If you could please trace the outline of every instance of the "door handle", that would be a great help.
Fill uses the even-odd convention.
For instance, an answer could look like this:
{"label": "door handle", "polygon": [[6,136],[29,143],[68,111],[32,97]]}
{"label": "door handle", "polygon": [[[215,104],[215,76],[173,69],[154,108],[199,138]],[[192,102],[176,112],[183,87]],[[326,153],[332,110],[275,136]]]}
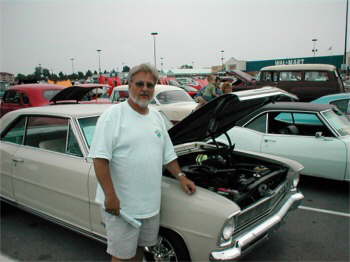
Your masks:
{"label": "door handle", "polygon": [[24,160],[19,158],[15,158],[11,160],[16,163],[23,162],[24,162]]}
{"label": "door handle", "polygon": [[264,139],[264,141],[265,143],[270,142],[276,142],[276,140],[268,139]]}

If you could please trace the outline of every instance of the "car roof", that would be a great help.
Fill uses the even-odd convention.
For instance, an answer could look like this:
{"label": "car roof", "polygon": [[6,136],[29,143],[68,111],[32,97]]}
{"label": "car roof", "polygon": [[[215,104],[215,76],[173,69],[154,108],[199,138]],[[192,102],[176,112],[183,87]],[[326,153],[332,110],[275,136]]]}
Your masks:
{"label": "car roof", "polygon": [[76,84],[73,86],[86,87],[86,88],[93,87],[109,87],[107,88],[111,87],[107,84],[90,83],[85,83],[83,84]]}
{"label": "car roof", "polygon": [[321,70],[332,71],[336,69],[336,67],[332,65],[324,64],[295,64],[291,65],[279,65],[263,67],[260,71],[269,71],[290,70]]}
{"label": "car roof", "polygon": [[[174,86],[168,85],[158,85],[158,83],[155,87],[155,93],[159,93],[161,91],[168,90],[166,91],[173,90],[183,90],[182,88]],[[120,91],[124,91],[128,90],[128,85],[122,85],[114,87],[113,91],[116,90]]]}
{"label": "car roof", "polygon": [[339,94],[335,94],[323,96],[312,101],[310,102],[315,103],[328,103],[335,100],[348,99],[350,98],[350,93],[337,93]]}
{"label": "car roof", "polygon": [[316,104],[305,102],[278,102],[274,103],[270,103],[261,108],[265,110],[267,109],[270,110],[291,110],[308,111],[321,112],[329,109],[334,108],[334,105],[326,104]]}
{"label": "car roof", "polygon": [[60,105],[52,105],[36,107],[31,107],[23,109],[14,110],[4,115],[1,119],[2,122],[1,129],[7,126],[7,124],[21,115],[51,115],[55,116],[76,117],[84,117],[102,114],[106,109],[114,104],[66,104]]}
{"label": "car roof", "polygon": [[27,90],[38,90],[45,89],[43,90],[50,89],[62,89],[66,88],[65,86],[53,84],[23,84],[19,85],[15,85],[10,87],[9,90],[15,89],[18,90],[22,89],[22,90],[26,89]]}

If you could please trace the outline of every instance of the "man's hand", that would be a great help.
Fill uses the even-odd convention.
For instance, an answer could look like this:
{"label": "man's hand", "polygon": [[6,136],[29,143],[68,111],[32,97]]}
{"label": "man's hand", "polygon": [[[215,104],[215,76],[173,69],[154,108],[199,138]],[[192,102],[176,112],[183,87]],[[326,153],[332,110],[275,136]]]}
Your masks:
{"label": "man's hand", "polygon": [[105,202],[105,211],[113,215],[119,216],[120,214],[120,202],[117,196],[114,194],[115,195],[107,196],[106,195]]}
{"label": "man's hand", "polygon": [[185,193],[186,191],[186,193],[191,195],[192,194],[196,192],[196,187],[193,181],[192,181],[185,176],[181,176],[180,178],[179,176],[179,180],[182,188]]}

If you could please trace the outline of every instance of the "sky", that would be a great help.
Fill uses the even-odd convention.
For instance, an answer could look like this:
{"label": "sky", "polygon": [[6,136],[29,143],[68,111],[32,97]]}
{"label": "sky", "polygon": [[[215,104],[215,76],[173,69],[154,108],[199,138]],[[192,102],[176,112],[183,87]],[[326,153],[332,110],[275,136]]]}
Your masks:
{"label": "sky", "polygon": [[156,55],[158,68],[163,57],[163,69],[173,69],[187,63],[199,68],[220,65],[222,53],[225,61],[231,57],[248,61],[304,57],[312,56],[313,39],[316,39],[317,56],[344,54],[346,14],[346,0],[44,0],[0,0],[0,72],[29,74],[34,72],[34,68],[40,64],[56,74],[61,71],[68,74],[72,73],[72,57],[75,71],[98,70],[98,49],[102,50],[100,54],[101,71],[120,70],[124,64],[130,66],[146,62],[154,64],[154,39],[150,32],[158,32],[156,38]]}

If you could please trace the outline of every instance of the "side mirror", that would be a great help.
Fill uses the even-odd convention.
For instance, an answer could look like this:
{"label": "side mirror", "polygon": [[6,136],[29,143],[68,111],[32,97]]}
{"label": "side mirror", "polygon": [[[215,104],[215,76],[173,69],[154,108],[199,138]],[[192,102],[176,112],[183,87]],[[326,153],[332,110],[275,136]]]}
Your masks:
{"label": "side mirror", "polygon": [[318,138],[323,137],[323,135],[321,131],[319,131],[315,133],[315,137]]}

